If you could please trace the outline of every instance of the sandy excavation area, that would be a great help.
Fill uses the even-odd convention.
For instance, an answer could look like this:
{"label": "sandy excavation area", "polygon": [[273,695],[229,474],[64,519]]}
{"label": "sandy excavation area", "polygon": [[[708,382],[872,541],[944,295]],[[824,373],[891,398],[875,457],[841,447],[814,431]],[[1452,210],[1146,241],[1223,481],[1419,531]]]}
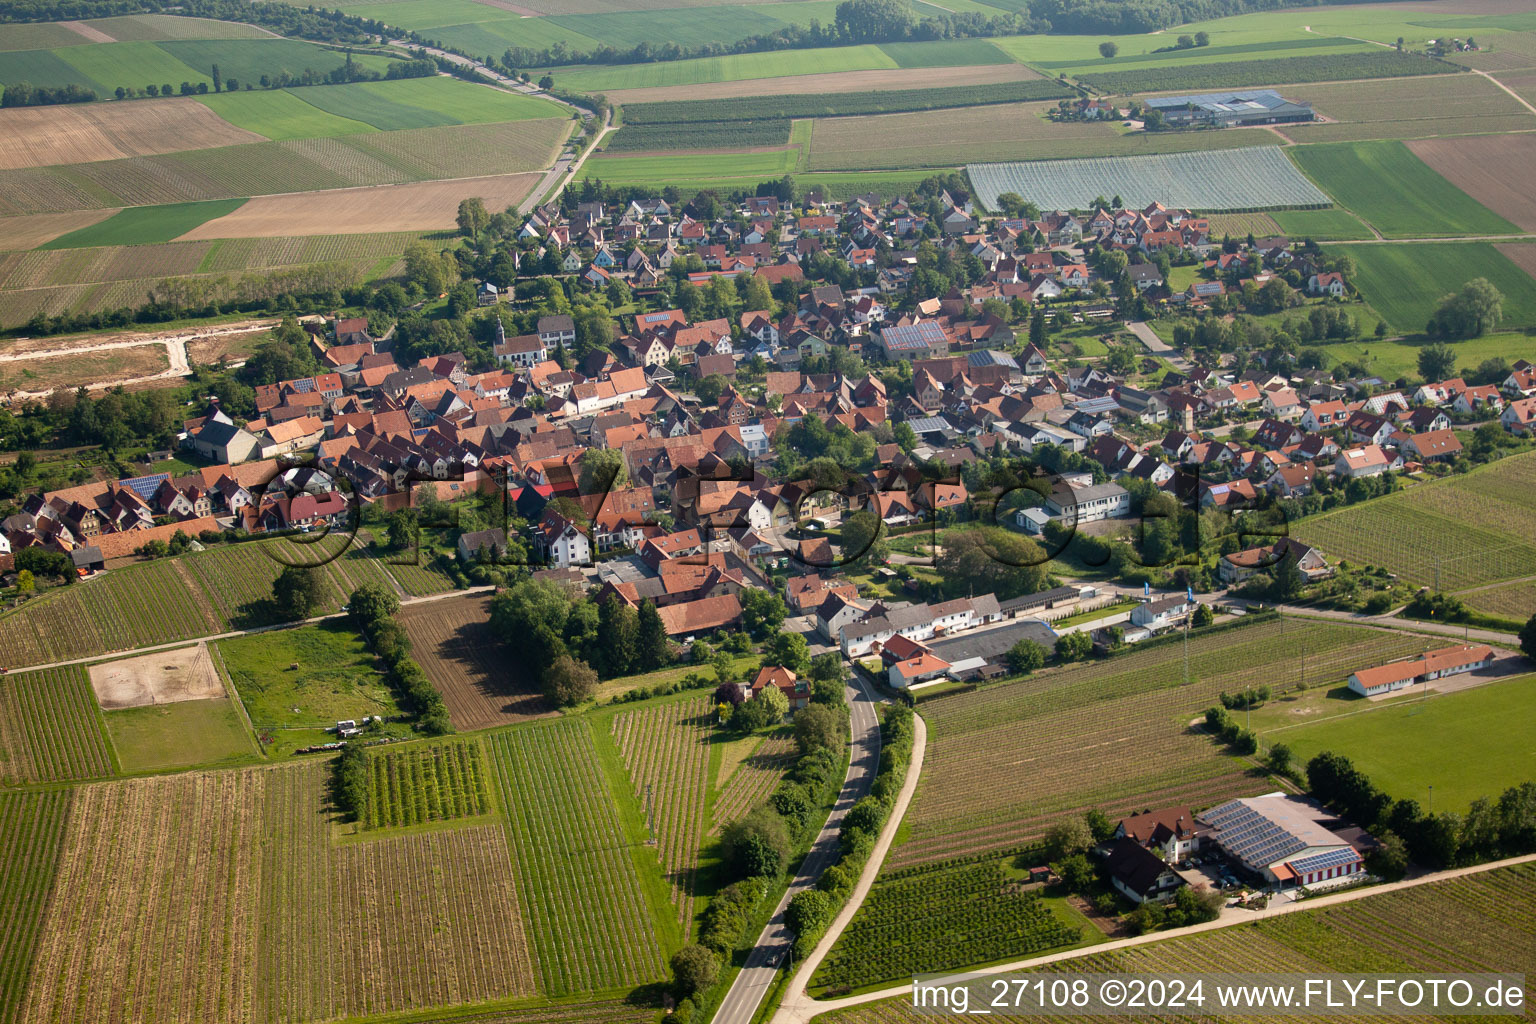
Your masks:
{"label": "sandy excavation area", "polygon": [[92,687],[102,708],[108,710],[225,697],[226,693],[205,643],[190,647],[166,651],[90,666],[89,673]]}
{"label": "sandy excavation area", "polygon": [[489,210],[498,211],[523,199],[543,176],[542,171],[484,177],[256,197],[229,214],[209,221],[181,236],[181,240],[245,237],[266,237],[437,230],[454,228],[460,200],[479,196]]}
{"label": "sandy excavation area", "polygon": [[0,169],[16,169],[70,163],[101,161],[265,141],[264,137],[231,124],[194,99],[176,99],[6,108],[0,111]]}

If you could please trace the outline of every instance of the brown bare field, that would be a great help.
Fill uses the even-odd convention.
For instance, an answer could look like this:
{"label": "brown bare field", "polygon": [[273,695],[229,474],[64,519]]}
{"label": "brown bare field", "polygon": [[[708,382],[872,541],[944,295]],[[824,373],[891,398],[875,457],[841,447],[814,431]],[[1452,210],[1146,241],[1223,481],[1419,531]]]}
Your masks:
{"label": "brown bare field", "polygon": [[73,388],[107,382],[148,377],[169,370],[169,360],[164,346],[148,345],[33,359],[23,359],[0,363],[0,391],[37,392],[50,389]]}
{"label": "brown bare field", "polygon": [[90,666],[89,673],[92,687],[101,706],[106,710],[224,697],[225,692],[206,645],[200,643],[191,647],[161,652]]}
{"label": "brown bare field", "polygon": [[253,198],[231,214],[205,222],[179,240],[437,230],[454,227],[459,201],[479,196],[490,210],[500,210],[523,199],[543,175],[537,172],[440,181]]}
{"label": "brown bare field", "polygon": [[815,94],[932,88],[1038,79],[1040,75],[1023,64],[1008,64],[912,69],[869,70],[757,79],[696,85],[683,85],[607,91],[612,101],[630,103],[732,98],[771,95]]}
{"label": "brown bare field", "polygon": [[[1338,83],[1317,83],[1291,86],[1286,94],[1310,103],[1322,114],[1339,121],[1404,121],[1419,117],[1427,119],[1463,119],[1529,112],[1494,83],[1479,75],[1464,74]],[[1530,127],[1536,128],[1536,115]]]}
{"label": "brown bare field", "polygon": [[461,730],[473,730],[524,721],[553,714],[532,684],[514,675],[515,662],[489,632],[489,597],[470,595],[417,604],[403,609],[397,617],[411,639],[413,653],[431,682],[442,692],[454,725]]}
{"label": "brown bare field", "polygon": [[1536,278],[1536,245],[1515,243],[1495,244],[1497,250],[1534,278]]}
{"label": "brown bare field", "polygon": [[1502,73],[1497,76],[1499,81],[1529,102],[1536,103],[1536,68],[1512,73]]}
{"label": "brown bare field", "polygon": [[1425,163],[1482,204],[1528,231],[1536,230],[1536,196],[1529,190],[1530,170],[1536,160],[1536,134],[1508,134],[1411,141],[1405,144]]}
{"label": "brown bare field", "polygon": [[187,346],[189,364],[202,365],[214,365],[222,359],[228,362],[243,360],[251,354],[263,338],[259,333],[219,337],[200,338]]}
{"label": "brown bare field", "polygon": [[78,21],[67,21],[60,24],[65,27],[77,33],[92,42],[107,43],[119,41],[114,37],[94,26]]}
{"label": "brown bare field", "polygon": [[176,98],[165,100],[7,108],[0,112],[0,169],[32,168],[57,164],[92,162],[266,141],[263,137],[230,124],[206,106],[191,99]]}
{"label": "brown bare field", "polygon": [[138,1020],[239,1023],[252,1020],[252,989],[257,941],[256,890],[260,880],[262,797],[269,772],[260,769],[169,776],[87,786],[76,790],[61,848],[53,896],[44,917],[27,991],[14,1018],[17,1022],[70,1021],[78,1024]]}
{"label": "brown bare field", "polygon": [[32,249],[64,234],[96,223],[119,211],[115,209],[86,210],[7,217],[0,217],[0,247],[12,251],[22,251]]}

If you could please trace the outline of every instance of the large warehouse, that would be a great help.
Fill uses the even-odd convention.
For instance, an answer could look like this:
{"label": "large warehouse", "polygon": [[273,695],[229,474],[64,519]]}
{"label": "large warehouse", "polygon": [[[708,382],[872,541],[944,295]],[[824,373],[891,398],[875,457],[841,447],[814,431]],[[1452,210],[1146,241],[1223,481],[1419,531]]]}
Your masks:
{"label": "large warehouse", "polygon": [[1324,824],[1333,822],[1332,816],[1318,805],[1298,797],[1278,793],[1257,797],[1232,800],[1197,814],[1196,821],[1213,829],[1212,839],[1230,859],[1278,888],[1325,885],[1349,878],[1364,870],[1362,855],[1353,843]]}
{"label": "large warehouse", "polygon": [[1218,127],[1312,121],[1314,116],[1310,103],[1287,100],[1273,90],[1147,98],[1143,106],[1160,111],[1167,125],[1175,127],[1208,125]]}

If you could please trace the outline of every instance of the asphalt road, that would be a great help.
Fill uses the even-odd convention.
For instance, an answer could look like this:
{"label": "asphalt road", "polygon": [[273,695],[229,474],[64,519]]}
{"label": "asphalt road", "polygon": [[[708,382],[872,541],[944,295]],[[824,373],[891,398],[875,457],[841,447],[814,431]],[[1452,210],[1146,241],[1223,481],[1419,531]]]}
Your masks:
{"label": "asphalt road", "polygon": [[791,899],[800,892],[814,885],[823,870],[834,862],[838,851],[838,834],[843,816],[869,789],[878,768],[880,745],[876,699],[856,675],[853,684],[845,688],[851,709],[852,754],[847,775],[836,804],[790,887],[786,892],[713,1018],[714,1024],[749,1024],[779,969],[792,941],[784,925],[784,912]]}

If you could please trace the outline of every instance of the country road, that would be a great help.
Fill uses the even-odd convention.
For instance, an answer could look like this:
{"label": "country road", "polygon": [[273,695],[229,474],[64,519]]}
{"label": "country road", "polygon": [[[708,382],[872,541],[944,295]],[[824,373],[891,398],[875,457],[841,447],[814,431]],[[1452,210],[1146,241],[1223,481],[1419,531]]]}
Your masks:
{"label": "country road", "polygon": [[877,701],[856,672],[853,685],[845,687],[850,706],[852,747],[849,768],[835,806],[789,887],[714,1016],[714,1024],[750,1024],[767,990],[775,979],[792,940],[784,924],[784,912],[791,899],[800,892],[813,886],[838,853],[838,835],[843,817],[852,806],[868,792],[878,768],[880,749]]}

